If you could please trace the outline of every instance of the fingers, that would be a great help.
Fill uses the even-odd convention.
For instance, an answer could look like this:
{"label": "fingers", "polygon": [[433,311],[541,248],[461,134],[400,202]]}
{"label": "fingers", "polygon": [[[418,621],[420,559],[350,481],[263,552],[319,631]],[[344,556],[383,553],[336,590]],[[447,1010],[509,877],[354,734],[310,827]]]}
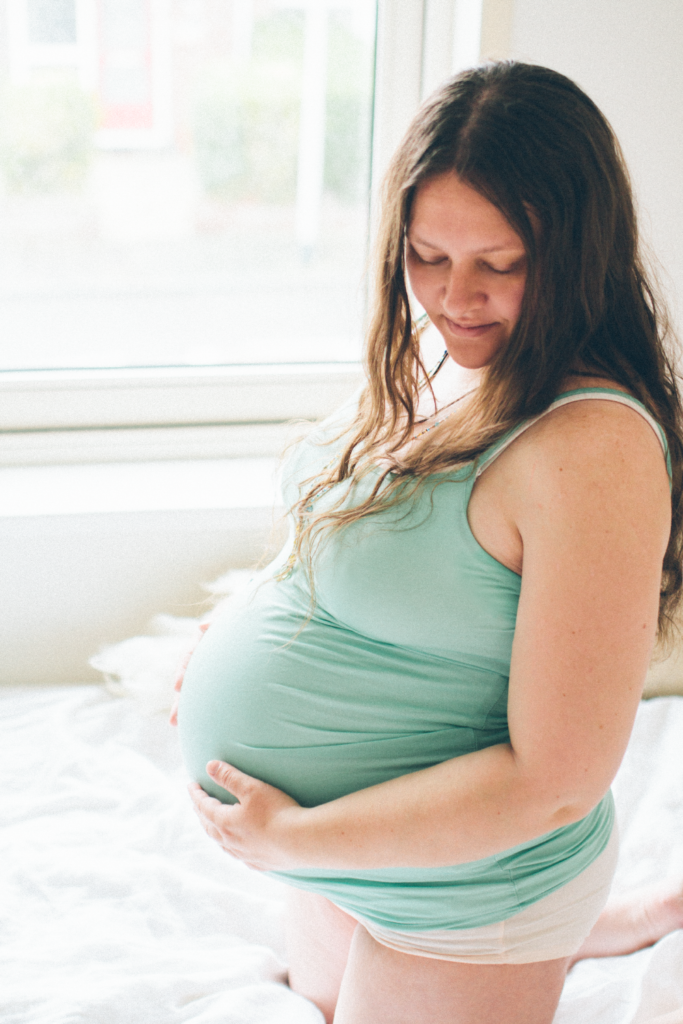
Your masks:
{"label": "fingers", "polygon": [[[183,660],[177,677],[174,683],[173,690],[178,693],[180,692],[183,684],[185,672],[193,653],[196,648],[197,644],[194,644],[192,648],[187,654]],[[177,725],[177,711],[178,705],[176,700],[172,708],[169,721],[171,725]],[[202,636],[210,626],[210,622],[199,624],[199,630]]]}
{"label": "fingers", "polygon": [[289,865],[290,861],[279,848],[283,837],[292,824],[292,817],[306,812],[291,797],[272,786],[248,775],[229,764],[216,760],[207,763],[206,771],[213,781],[236,797],[237,803],[227,804],[211,796],[196,782],[190,784],[188,788],[193,807],[205,832],[227,852],[257,870],[270,870]]}
{"label": "fingers", "polygon": [[209,837],[215,841],[227,852],[238,855],[238,851],[235,846],[231,830],[231,812],[235,809],[210,796],[196,782],[188,786],[189,793],[193,804],[193,808],[199,819],[202,827]]}
{"label": "fingers", "polygon": [[196,812],[202,821],[205,828],[208,831],[210,827],[216,828],[216,820],[226,806],[216,799],[212,797],[203,790],[198,783],[193,783],[188,786],[189,793]]}
{"label": "fingers", "polygon": [[[226,813],[240,805],[226,804],[207,793],[197,782],[188,785],[189,794],[195,809],[203,818],[215,824],[225,820]],[[211,776],[223,788],[228,788],[216,778]],[[239,782],[236,787],[229,789],[232,795],[237,796],[233,789],[239,787]],[[234,787],[231,781],[229,786]]]}
{"label": "fingers", "polygon": [[[255,784],[260,785],[254,779],[232,766],[220,761],[212,761],[207,764],[207,773],[211,779],[238,799],[240,805],[243,802]],[[226,820],[226,813],[230,811],[232,805],[227,805],[205,792],[197,782],[188,785],[189,792],[196,811],[206,821],[219,828]]]}
{"label": "fingers", "polygon": [[239,836],[239,831],[235,832],[233,814],[241,805],[228,806],[211,797],[198,785],[194,783],[188,787],[193,804],[193,808],[205,833],[223,849],[223,851],[241,861],[248,867],[258,871],[268,870],[268,865],[253,856],[252,852],[247,853],[243,841]]}
{"label": "fingers", "polygon": [[233,766],[217,760],[207,763],[206,770],[211,779],[228,791],[240,801],[247,795],[255,780]]}
{"label": "fingers", "polygon": [[185,656],[180,666],[179,673],[174,684],[174,689],[176,692],[180,692],[183,683],[184,677],[187,667],[196,647],[196,643]]}
{"label": "fingers", "polygon": [[[189,664],[189,658],[194,655],[199,639],[187,652],[182,660],[178,677],[173,685],[173,688],[178,694],[182,685],[182,681],[185,677],[185,670]],[[211,623],[200,623],[201,640],[204,635],[211,625]]]}

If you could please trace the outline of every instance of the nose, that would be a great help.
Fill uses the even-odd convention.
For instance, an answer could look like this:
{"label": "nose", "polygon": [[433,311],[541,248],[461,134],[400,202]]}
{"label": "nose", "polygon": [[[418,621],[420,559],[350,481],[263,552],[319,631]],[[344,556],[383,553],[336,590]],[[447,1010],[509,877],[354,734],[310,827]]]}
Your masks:
{"label": "nose", "polygon": [[481,286],[481,281],[478,275],[466,269],[452,265],[449,270],[448,276],[445,282],[442,300],[444,311],[450,318],[456,320],[482,308],[486,303],[486,295]]}

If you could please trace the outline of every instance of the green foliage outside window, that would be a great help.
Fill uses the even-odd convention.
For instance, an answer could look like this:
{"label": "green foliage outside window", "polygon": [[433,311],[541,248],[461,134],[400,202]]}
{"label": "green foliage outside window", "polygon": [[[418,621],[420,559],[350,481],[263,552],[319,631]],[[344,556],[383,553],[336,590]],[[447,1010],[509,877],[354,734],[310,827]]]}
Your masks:
{"label": "green foliage outside window", "polygon": [[[207,74],[198,91],[193,112],[193,138],[200,179],[206,193],[222,198],[288,204],[295,200],[304,39],[304,16],[302,11],[279,10],[256,24],[251,59],[247,65],[213,69]],[[352,201],[362,197],[367,189],[367,164],[369,147],[371,55],[362,41],[352,33],[342,12],[332,12],[329,19],[328,62],[326,99],[325,190],[342,200]]]}
{"label": "green foliage outside window", "polygon": [[205,192],[216,197],[278,203],[291,203],[295,191],[304,22],[302,11],[283,10],[256,24],[254,34],[252,56],[248,64],[213,68],[206,75],[198,91],[193,113],[193,138],[199,174]]}
{"label": "green foliage outside window", "polygon": [[83,184],[93,153],[96,112],[92,99],[75,82],[50,79],[4,89],[0,98],[0,166],[6,188],[11,192],[39,193],[78,189]]}

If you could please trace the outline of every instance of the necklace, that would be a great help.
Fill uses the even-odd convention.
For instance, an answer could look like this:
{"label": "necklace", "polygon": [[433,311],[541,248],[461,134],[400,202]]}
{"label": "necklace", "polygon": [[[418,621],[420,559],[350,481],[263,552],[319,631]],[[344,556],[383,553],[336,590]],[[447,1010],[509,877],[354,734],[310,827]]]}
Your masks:
{"label": "necklace", "polygon": [[411,439],[412,443],[420,437],[434,429],[450,417],[454,411],[451,407],[463,400],[477,388],[472,388],[449,403],[433,415],[440,415],[444,409],[450,409],[451,411],[437,419],[429,426],[416,434]]}
{"label": "necklace", "polygon": [[[284,566],[274,577],[278,581],[284,580],[291,576],[296,563],[298,543],[304,529],[304,521],[306,516],[315,510],[312,501],[298,512],[291,552]],[[427,380],[423,383],[422,388],[436,376],[448,357],[448,353],[446,349],[436,365],[427,375]],[[433,429],[450,416],[452,411],[413,437],[413,441]],[[318,476],[318,480],[330,469],[337,459],[336,455],[323,466]],[[331,483],[318,492],[317,497],[318,499],[330,491],[335,484]],[[449,408],[472,392],[468,391],[465,395],[460,396],[443,408]]]}

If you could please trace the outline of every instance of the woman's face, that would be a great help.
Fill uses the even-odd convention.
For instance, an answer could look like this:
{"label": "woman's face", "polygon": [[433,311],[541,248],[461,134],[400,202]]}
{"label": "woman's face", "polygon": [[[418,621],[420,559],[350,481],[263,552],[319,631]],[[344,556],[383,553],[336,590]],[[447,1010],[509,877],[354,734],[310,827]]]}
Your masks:
{"label": "woman's face", "polygon": [[508,340],[519,318],[526,283],[527,261],[523,242],[500,211],[479,193],[449,172],[426,181],[416,191],[407,238],[407,266],[410,283],[414,294],[442,335],[449,355],[460,366],[474,369],[484,367]]}

